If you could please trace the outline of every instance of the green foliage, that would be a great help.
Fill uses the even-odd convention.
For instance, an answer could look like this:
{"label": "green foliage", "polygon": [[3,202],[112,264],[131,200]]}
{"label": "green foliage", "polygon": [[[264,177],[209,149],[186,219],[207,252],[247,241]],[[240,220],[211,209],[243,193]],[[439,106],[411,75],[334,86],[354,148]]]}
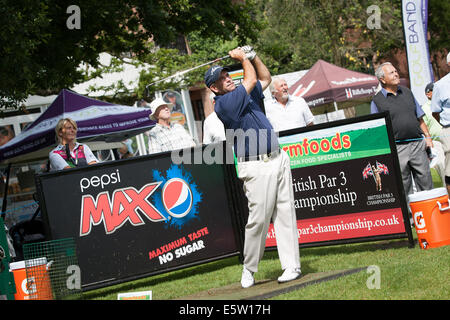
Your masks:
{"label": "green foliage", "polygon": [[257,47],[266,54],[272,70],[278,73],[282,73],[309,69],[319,58],[343,67],[358,70],[364,70],[367,64],[362,62],[367,55],[360,47],[365,38],[362,34],[365,27],[367,16],[364,1],[353,0],[349,1],[315,1],[309,0],[291,1],[274,0],[264,2],[264,14],[262,18],[266,21],[267,26],[259,39]]}
{"label": "green foliage", "polygon": [[242,3],[229,0],[211,0],[207,2],[196,0],[112,0],[107,2],[101,1],[80,0],[75,3],[81,10],[81,29],[69,29],[66,24],[72,12],[66,13],[67,8],[74,3],[68,0],[0,0],[0,19],[3,25],[0,29],[0,40],[2,44],[0,48],[0,106],[15,106],[30,94],[50,94],[84,81],[83,72],[77,68],[83,62],[98,68],[97,56],[102,52],[108,52],[119,57],[125,53],[141,57],[149,53],[149,40],[153,40],[159,45],[168,45],[180,34],[186,34],[196,31],[203,37],[215,36],[219,39],[242,39],[248,36],[255,36],[255,22],[251,18],[251,1]]}
{"label": "green foliage", "polygon": [[368,29],[365,25],[362,26],[363,30],[362,41],[366,41],[371,43],[370,47],[365,49],[366,53],[371,56],[372,60],[379,60],[389,55],[392,50],[404,48],[404,38],[401,7],[401,1],[391,1],[381,0],[373,1],[367,0],[363,2],[365,6],[376,5],[380,8],[381,28]]}
{"label": "green foliage", "polygon": [[450,2],[446,1],[434,0],[430,0],[428,9],[429,13],[428,28],[430,35],[429,44],[431,49],[434,50],[443,52],[443,49],[450,50],[450,39],[449,35],[450,33]]}
{"label": "green foliage", "polygon": [[[137,92],[127,92],[124,84],[119,82],[113,87],[122,97],[126,95],[138,98],[146,97],[145,88],[148,84],[225,55],[237,45],[252,44],[273,75],[309,69],[319,58],[343,67],[373,74],[373,63],[387,57],[395,50],[404,48],[404,41],[400,1],[388,0],[250,0],[243,1],[225,0],[210,0],[206,2],[198,0],[113,0],[106,2],[79,0],[76,4],[81,8],[81,30],[68,30],[66,22],[70,15],[65,11],[73,2],[66,0],[0,0],[0,18],[3,23],[0,33],[0,107],[16,106],[30,94],[53,94],[105,72],[111,72],[111,68],[98,65],[97,59],[100,52],[108,52],[120,60],[126,56],[152,65],[143,72]],[[450,5],[447,1],[429,0],[429,18],[430,48],[433,57],[435,52],[443,52],[449,48]],[[148,88],[150,95],[161,89],[201,85],[206,68],[200,68],[167,82],[161,82]],[[368,28],[368,19],[371,14],[367,9],[374,5],[380,9],[381,28]],[[174,49],[174,44],[180,36],[186,39],[192,52],[186,54]],[[97,69],[97,73],[88,73],[78,67],[83,62]],[[220,64],[232,64],[234,61],[224,61]]]}
{"label": "green foliage", "polygon": [[[27,93],[24,89],[29,87],[33,88],[36,84],[26,75],[39,73],[39,64],[33,57],[33,53],[40,45],[48,42],[51,36],[48,32],[51,21],[47,19],[46,15],[48,11],[48,7],[43,3],[36,1],[28,1],[28,5],[22,9],[23,1],[15,1],[10,3],[0,2],[0,15],[2,23],[2,28],[0,28],[0,76],[0,98],[4,97],[21,100],[26,99]],[[3,105],[10,107],[15,105],[13,100],[2,101]]]}
{"label": "green foliage", "polygon": [[[259,19],[263,20],[264,28],[256,46],[273,73],[286,73],[310,68],[319,58],[346,68],[369,73],[373,73],[373,63],[378,61],[388,56],[397,49],[404,49],[404,38],[402,20],[401,1],[385,0],[339,0],[335,1],[293,0],[274,0],[266,1],[260,0],[258,3],[260,11]],[[449,47],[450,6],[448,1],[429,0],[429,22],[428,29],[431,35],[430,44],[430,51],[441,50]],[[380,28],[369,28],[368,20],[374,12],[366,10],[371,6],[377,6],[380,11]]]}
{"label": "green foliage", "polygon": [[444,58],[445,62],[445,56],[450,49],[450,36],[449,38],[450,30],[450,1],[429,0],[429,11],[428,30],[430,35],[429,40],[430,55],[432,59],[433,70],[436,78],[439,79],[447,74],[447,69],[441,67],[438,63],[440,56]]}
{"label": "green foliage", "polygon": [[[150,84],[156,81],[173,75],[177,73],[200,65],[226,55],[231,50],[239,45],[238,40],[221,41],[221,39],[203,38],[199,32],[193,32],[187,36],[192,53],[191,55],[180,55],[177,49],[153,48],[149,54],[143,57],[143,61],[151,65],[151,68],[141,73],[137,95],[141,98],[151,97],[157,91],[172,88],[184,88],[198,85],[203,87],[203,80],[204,74],[210,65],[197,69],[185,74],[181,77],[175,77],[171,78],[166,81],[159,82],[154,85],[148,86]],[[230,61],[225,61],[220,64],[230,64]],[[147,85],[148,91],[144,92]]]}

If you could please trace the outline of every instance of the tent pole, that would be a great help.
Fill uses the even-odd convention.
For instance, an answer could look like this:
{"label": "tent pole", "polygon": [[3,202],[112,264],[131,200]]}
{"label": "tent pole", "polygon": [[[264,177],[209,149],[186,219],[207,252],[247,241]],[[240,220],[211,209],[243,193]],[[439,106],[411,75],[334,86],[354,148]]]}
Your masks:
{"label": "tent pole", "polygon": [[137,148],[139,152],[138,154],[141,155],[146,155],[147,153],[147,148],[145,146],[144,134],[142,133],[136,136]]}
{"label": "tent pole", "polygon": [[336,101],[334,101],[335,112],[336,111],[338,111],[338,107]]}
{"label": "tent pole", "polygon": [[6,176],[5,188],[4,191],[3,200],[1,213],[1,217],[4,221],[5,219],[5,217],[6,213],[5,213],[7,205],[7,197],[10,173],[12,163],[10,162],[7,167]]}

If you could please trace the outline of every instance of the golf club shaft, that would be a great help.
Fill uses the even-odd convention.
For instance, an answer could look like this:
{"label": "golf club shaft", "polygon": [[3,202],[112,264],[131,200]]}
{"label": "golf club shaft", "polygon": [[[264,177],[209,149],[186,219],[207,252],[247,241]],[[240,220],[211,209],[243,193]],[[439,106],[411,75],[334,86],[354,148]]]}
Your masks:
{"label": "golf club shaft", "polygon": [[165,78],[157,80],[158,81],[153,82],[146,86],[146,89],[151,86],[160,82],[167,80],[171,78],[185,74],[194,70],[208,65],[222,60],[230,57],[231,56],[227,55],[220,58],[218,58],[200,65],[194,67],[174,74]]}

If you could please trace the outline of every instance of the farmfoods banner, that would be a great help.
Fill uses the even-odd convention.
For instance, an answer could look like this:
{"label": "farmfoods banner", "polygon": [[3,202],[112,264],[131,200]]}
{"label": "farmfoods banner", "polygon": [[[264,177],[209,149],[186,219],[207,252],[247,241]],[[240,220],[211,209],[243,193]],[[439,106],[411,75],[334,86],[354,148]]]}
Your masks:
{"label": "farmfoods banner", "polygon": [[[279,140],[282,148],[290,156],[293,180],[294,204],[296,209],[299,241],[300,245],[325,244],[332,242],[352,242],[385,238],[409,237],[412,241],[405,196],[403,190],[396,151],[391,132],[390,121],[384,113],[330,123],[302,129],[281,133]],[[271,226],[267,238],[266,247],[276,246],[276,241],[273,226]]]}
{"label": "farmfoods banner", "polygon": [[[75,238],[78,260],[81,272],[81,287],[91,289],[180,268],[238,254],[239,250],[237,228],[233,226],[234,219],[230,189],[233,182],[229,182],[227,167],[220,164],[174,164],[171,159],[171,152],[103,163],[78,169],[72,169],[36,176],[41,207],[52,240],[68,238]],[[201,147],[192,149],[195,156],[203,151]]]}

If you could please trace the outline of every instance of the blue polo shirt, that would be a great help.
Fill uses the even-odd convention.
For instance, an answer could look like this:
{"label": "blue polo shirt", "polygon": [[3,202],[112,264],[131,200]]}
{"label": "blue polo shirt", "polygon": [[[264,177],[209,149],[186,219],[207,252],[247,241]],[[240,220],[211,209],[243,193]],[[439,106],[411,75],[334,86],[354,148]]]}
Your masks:
{"label": "blue polo shirt", "polygon": [[234,151],[237,157],[251,156],[268,153],[277,150],[279,147],[277,135],[269,121],[261,109],[259,103],[264,97],[261,84],[258,80],[257,84],[250,94],[247,94],[245,87],[241,85],[231,92],[220,96],[215,96],[215,111],[221,121],[223,122],[225,129],[231,129],[234,131],[227,130],[226,135],[229,142],[232,137],[234,146]]}

